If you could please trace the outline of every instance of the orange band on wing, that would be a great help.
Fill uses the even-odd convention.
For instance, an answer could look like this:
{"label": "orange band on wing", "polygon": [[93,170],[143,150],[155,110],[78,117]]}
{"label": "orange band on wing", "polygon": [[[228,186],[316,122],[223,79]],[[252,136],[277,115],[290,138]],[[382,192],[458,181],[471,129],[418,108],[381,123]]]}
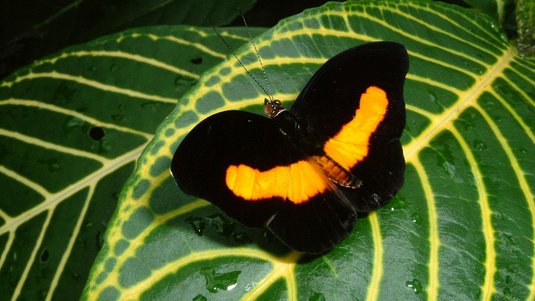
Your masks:
{"label": "orange band on wing", "polygon": [[328,140],[324,146],[325,153],[343,167],[349,170],[368,155],[370,137],[382,121],[387,111],[388,101],[385,91],[375,86],[370,86],[360,98],[360,105],[356,111],[353,119],[342,127],[340,131],[332,138]]}
{"label": "orange band on wing", "polygon": [[226,173],[226,185],[234,194],[246,200],[253,201],[257,201],[277,197],[285,199],[296,204],[306,202],[312,197],[325,191],[329,185],[326,177],[314,165],[306,161],[302,160],[287,166],[278,166],[266,171],[261,171],[242,164],[228,166]]}

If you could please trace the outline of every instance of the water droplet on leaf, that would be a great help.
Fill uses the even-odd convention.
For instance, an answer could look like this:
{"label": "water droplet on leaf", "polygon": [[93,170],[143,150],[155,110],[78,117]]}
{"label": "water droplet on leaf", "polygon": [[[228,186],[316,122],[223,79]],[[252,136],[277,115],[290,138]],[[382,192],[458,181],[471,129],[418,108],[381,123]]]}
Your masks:
{"label": "water droplet on leaf", "polygon": [[445,161],[444,163],[443,161],[443,166],[444,170],[448,173],[451,178],[455,177],[456,171],[456,170],[455,166],[450,163]]}
{"label": "water droplet on leaf", "polygon": [[205,228],[205,222],[202,217],[190,217],[186,219],[186,223],[188,223],[193,229],[197,235],[202,236]]}
{"label": "water droplet on leaf", "polygon": [[81,119],[74,117],[72,118],[70,118],[65,124],[63,128],[64,132],[67,133],[71,131],[72,129],[77,128],[84,126],[85,123],[86,122]]}
{"label": "water droplet on leaf", "polygon": [[241,271],[235,271],[223,273],[216,272],[214,268],[201,268],[201,274],[205,277],[206,283],[206,288],[209,292],[213,293],[217,293],[218,290],[224,290],[228,291],[236,287],[239,274],[240,276]]}
{"label": "water droplet on leaf", "polygon": [[437,97],[435,93],[433,91],[429,90],[428,90],[430,101],[434,103],[437,103]]}
{"label": "water droplet on leaf", "polygon": [[233,234],[235,226],[234,222],[230,221],[222,215],[220,214],[216,214],[207,217],[210,223],[210,225],[215,231],[217,233],[222,236],[229,237]]}
{"label": "water droplet on leaf", "polygon": [[422,285],[419,280],[415,279],[406,282],[405,286],[412,289],[414,293],[418,294],[422,292]]}
{"label": "water droplet on leaf", "polygon": [[413,213],[411,216],[411,221],[414,223],[420,224],[421,220],[421,218],[419,214],[417,213]]}
{"label": "water droplet on leaf", "polygon": [[487,144],[482,141],[477,140],[475,144],[475,148],[480,151],[483,150],[487,149]]}
{"label": "water droplet on leaf", "polygon": [[174,82],[175,86],[176,86],[175,91],[186,90],[187,90],[197,82],[194,79],[188,78],[181,76],[180,76],[176,78]]}

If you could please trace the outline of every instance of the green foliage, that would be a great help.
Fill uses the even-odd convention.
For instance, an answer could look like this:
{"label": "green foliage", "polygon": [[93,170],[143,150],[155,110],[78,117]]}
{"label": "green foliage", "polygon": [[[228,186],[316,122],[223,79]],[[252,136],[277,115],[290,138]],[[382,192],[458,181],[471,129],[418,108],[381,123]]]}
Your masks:
{"label": "green foliage", "polygon": [[[168,173],[169,161],[180,140],[199,120],[221,110],[240,109],[261,113],[263,94],[232,58],[222,62],[228,51],[208,28],[165,26],[131,30],[73,47],[36,62],[0,82],[0,178],[4,198],[0,198],[0,288],[5,299],[70,300],[78,299],[95,255],[102,246],[82,297],[89,300],[140,299],[198,300],[277,299],[306,300],[414,300],[535,299],[534,247],[535,233],[534,175],[534,95],[535,61],[520,57],[495,20],[470,10],[426,1],[363,1],[343,4],[332,3],[285,20],[255,40],[277,97],[290,104],[316,69],[330,57],[351,46],[373,40],[395,40],[407,45],[412,67],[406,83],[407,123],[403,139],[408,168],[404,188],[386,207],[359,219],[351,236],[326,256],[311,259],[285,249],[261,231],[247,230],[204,201],[186,195],[178,189]],[[263,78],[253,49],[249,43],[236,53],[257,78]],[[247,42],[248,34],[241,29],[223,30],[224,38],[235,47]],[[104,238],[103,230],[119,198],[119,204]],[[157,125],[175,107],[153,136]],[[123,186],[137,159],[135,171]]]}
{"label": "green foliage", "polygon": [[[5,79],[0,85],[0,180],[3,195],[0,199],[0,280],[0,290],[8,299],[49,300],[75,300],[80,296],[92,263],[102,244],[105,227],[115,208],[123,185],[130,174],[138,157],[163,117],[171,111],[179,98],[197,82],[199,74],[225,59],[227,49],[211,29],[206,30],[194,27],[174,27],[164,26],[132,30],[99,39],[86,44],[66,49],[50,57],[40,60]],[[225,39],[236,48],[248,39],[248,34],[243,30],[235,29],[224,33]]]}
{"label": "green foliage", "polygon": [[88,0],[84,1],[76,0],[55,1],[23,0],[21,1],[4,1],[0,14],[0,78],[4,77],[8,69],[12,70],[50,53],[57,51],[64,47],[83,42],[120,31],[142,26],[180,24],[200,26],[206,26],[207,19],[216,26],[228,24],[239,15],[236,7],[240,7],[245,13],[252,5],[255,0],[233,0],[229,1],[211,0],[154,0],[134,1],[112,0],[103,1],[97,0]]}
{"label": "green foliage", "polygon": [[[535,152],[533,87],[535,71],[534,62],[520,57],[491,18],[472,11],[436,3],[420,2],[364,1],[344,4],[332,3],[284,20],[255,40],[277,99],[292,102],[312,74],[326,59],[347,48],[367,41],[390,40],[402,42],[409,50],[411,69],[406,81],[407,125],[403,138],[407,167],[406,182],[399,194],[385,207],[359,219],[351,236],[328,254],[312,259],[287,250],[231,221],[211,205],[180,192],[169,175],[168,166],[174,150],[184,135],[200,120],[218,111],[240,109],[258,112],[261,107],[262,92],[234,60],[228,60],[205,73],[158,129],[156,135],[140,158],[134,173],[124,188],[118,209],[108,228],[105,244],[92,270],[83,298],[89,300],[122,298],[148,300],[156,298],[174,300],[206,299],[375,300],[410,299],[487,300],[492,298],[531,299],[534,295],[534,235],[535,207],[533,196],[535,160],[529,154]],[[252,46],[248,44],[236,52],[251,72],[261,78],[261,71]]]}

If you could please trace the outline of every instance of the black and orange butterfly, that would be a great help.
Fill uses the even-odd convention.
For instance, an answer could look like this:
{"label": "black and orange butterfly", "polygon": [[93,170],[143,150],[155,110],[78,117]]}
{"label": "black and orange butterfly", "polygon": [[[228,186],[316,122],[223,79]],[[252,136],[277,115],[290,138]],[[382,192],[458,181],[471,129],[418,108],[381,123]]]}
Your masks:
{"label": "black and orange butterfly", "polygon": [[392,42],[374,42],[351,48],[338,54],[321,66],[301,92],[291,109],[286,110],[278,100],[265,100],[265,110],[269,118],[242,111],[226,111],[210,116],[201,122],[188,134],[177,148],[172,161],[171,171],[180,188],[185,192],[210,201],[239,222],[250,227],[266,227],[287,246],[304,253],[317,254],[332,248],[351,232],[357,215],[380,207],[393,197],[403,184],[405,165],[400,139],[405,123],[405,106],[403,98],[403,86],[408,67],[408,56],[404,45]]}

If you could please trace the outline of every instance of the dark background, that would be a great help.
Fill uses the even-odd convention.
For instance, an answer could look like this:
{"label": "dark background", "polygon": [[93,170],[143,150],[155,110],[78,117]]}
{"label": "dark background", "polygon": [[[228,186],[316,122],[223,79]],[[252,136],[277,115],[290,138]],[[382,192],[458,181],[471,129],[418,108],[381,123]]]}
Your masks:
{"label": "dark background", "polygon": [[[208,19],[214,26],[244,26],[236,8],[240,6],[250,27],[271,27],[284,18],[298,13],[307,8],[319,6],[328,1],[321,0],[259,0],[251,6],[247,0],[228,0],[228,9],[224,11],[211,11],[210,7],[216,0],[177,0],[160,8],[149,7],[158,3],[158,0],[147,1],[135,0],[89,0],[85,1],[73,0],[0,0],[0,64],[0,79],[35,60],[68,46],[81,43],[109,34],[130,28],[144,26],[170,24],[183,24],[205,26]],[[442,1],[468,7],[464,1],[455,0]]]}

